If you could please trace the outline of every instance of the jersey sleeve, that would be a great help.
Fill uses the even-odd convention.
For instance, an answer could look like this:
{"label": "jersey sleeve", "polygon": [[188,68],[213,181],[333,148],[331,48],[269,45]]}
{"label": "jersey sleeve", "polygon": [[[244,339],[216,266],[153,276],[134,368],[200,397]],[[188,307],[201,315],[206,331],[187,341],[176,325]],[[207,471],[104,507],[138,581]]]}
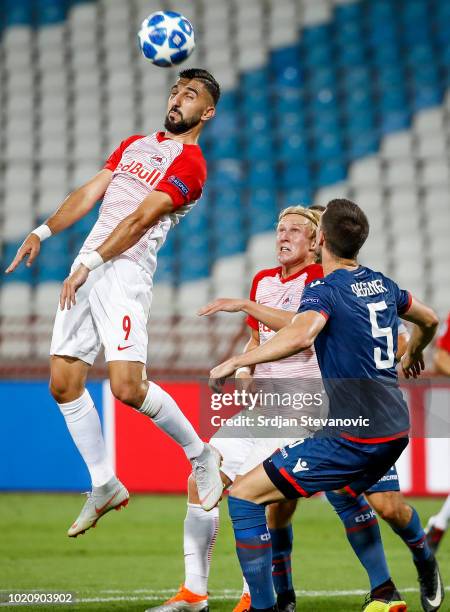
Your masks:
{"label": "jersey sleeve", "polygon": [[334,308],[334,299],[331,287],[324,282],[319,280],[317,280],[306,286],[303,293],[298,311],[300,313],[312,310],[322,314],[327,319],[331,316]]}
{"label": "jersey sleeve", "polygon": [[[252,301],[256,302],[256,292],[257,288],[260,278],[260,274],[256,274],[252,282],[249,298]],[[255,318],[250,315],[247,315],[246,322],[248,326],[255,330],[259,330],[259,323]]]}
{"label": "jersey sleeve", "polygon": [[201,156],[183,152],[172,162],[161,181],[157,185],[156,190],[161,191],[168,194],[171,198],[176,209],[177,208],[195,201],[201,197],[203,186],[206,180],[206,164]]}
{"label": "jersey sleeve", "polygon": [[120,143],[119,147],[117,147],[109,157],[105,163],[104,168],[112,171],[113,172],[115,171],[121,159],[124,152],[134,141],[144,137],[143,135],[133,135]]}
{"label": "jersey sleeve", "polygon": [[442,336],[441,335],[437,341],[437,347],[444,350],[449,353],[450,353],[450,313],[449,315],[446,323],[446,327]]}
{"label": "jersey sleeve", "polygon": [[405,314],[409,309],[411,305],[412,300],[412,296],[410,292],[406,290],[400,289],[396,283],[391,280],[392,286],[397,307],[397,313],[400,315]]}

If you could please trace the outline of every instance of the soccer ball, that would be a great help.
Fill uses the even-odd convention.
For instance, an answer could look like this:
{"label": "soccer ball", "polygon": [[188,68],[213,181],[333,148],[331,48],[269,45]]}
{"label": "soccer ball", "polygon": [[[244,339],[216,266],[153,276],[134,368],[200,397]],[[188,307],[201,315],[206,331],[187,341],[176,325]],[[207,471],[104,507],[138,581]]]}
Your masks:
{"label": "soccer ball", "polygon": [[144,56],[154,64],[161,67],[169,67],[182,62],[191,54],[195,47],[194,29],[192,25],[184,16],[179,13],[171,11],[159,11],[152,14],[142,22],[141,28],[138,34],[140,48]]}

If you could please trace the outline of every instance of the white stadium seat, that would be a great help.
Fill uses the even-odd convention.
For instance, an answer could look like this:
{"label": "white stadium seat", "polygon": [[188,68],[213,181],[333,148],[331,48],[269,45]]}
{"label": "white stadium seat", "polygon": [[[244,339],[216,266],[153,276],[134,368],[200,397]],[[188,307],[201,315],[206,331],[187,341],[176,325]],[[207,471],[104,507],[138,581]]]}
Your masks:
{"label": "white stadium seat", "polygon": [[447,160],[438,157],[433,159],[424,161],[421,174],[421,182],[423,186],[428,187],[443,185],[450,185],[450,174],[448,162]]}
{"label": "white stadium seat", "polygon": [[177,313],[184,316],[194,316],[199,308],[208,302],[210,298],[210,290],[209,279],[203,279],[196,281],[192,281],[183,283],[179,286],[177,294],[176,307]]}
{"label": "white stadium seat", "polygon": [[404,158],[412,155],[412,136],[410,132],[407,132],[401,132],[389,134],[383,138],[381,145],[381,154],[383,158],[387,159]]}
{"label": "white stadium seat", "polygon": [[440,132],[443,126],[443,113],[441,108],[430,108],[419,112],[414,116],[413,123],[414,131],[420,133]]}
{"label": "white stadium seat", "polygon": [[405,158],[401,159],[391,160],[386,167],[384,174],[384,181],[386,185],[391,187],[404,185],[408,186],[415,183],[417,174],[415,162],[411,159]]}
{"label": "white stadium seat", "polygon": [[35,225],[35,217],[32,210],[22,211],[18,210],[9,210],[5,216],[3,222],[3,235],[10,241],[16,241],[24,239],[28,235]]}
{"label": "white stadium seat", "polygon": [[349,178],[352,185],[356,187],[361,186],[372,186],[370,185],[379,186],[381,179],[381,168],[380,159],[376,156],[371,156],[358,160],[352,163],[349,170]]}

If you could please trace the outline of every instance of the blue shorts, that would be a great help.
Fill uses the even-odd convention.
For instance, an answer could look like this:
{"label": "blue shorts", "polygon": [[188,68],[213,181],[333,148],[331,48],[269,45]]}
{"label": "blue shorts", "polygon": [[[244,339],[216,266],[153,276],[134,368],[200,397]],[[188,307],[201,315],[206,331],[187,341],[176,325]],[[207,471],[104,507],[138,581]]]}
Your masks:
{"label": "blue shorts", "polygon": [[396,491],[400,491],[399,479],[397,471],[394,464],[388,471],[376,484],[365,492],[369,494],[375,493]]}
{"label": "blue shorts", "polygon": [[371,489],[386,473],[394,464],[408,444],[408,438],[404,437],[381,443],[365,443],[355,442],[342,438],[309,438],[295,442],[277,451],[262,463],[268,476],[275,486],[289,499],[308,497],[318,492],[345,489],[349,494],[356,496]]}

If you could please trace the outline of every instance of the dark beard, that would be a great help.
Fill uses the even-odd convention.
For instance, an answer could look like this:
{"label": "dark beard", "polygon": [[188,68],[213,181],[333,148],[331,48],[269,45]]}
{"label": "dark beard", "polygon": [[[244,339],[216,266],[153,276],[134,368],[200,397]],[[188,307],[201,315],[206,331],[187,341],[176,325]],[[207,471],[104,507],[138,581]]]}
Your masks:
{"label": "dark beard", "polygon": [[188,120],[182,118],[179,122],[174,122],[169,119],[169,113],[165,119],[164,127],[168,131],[173,134],[181,134],[186,132],[200,123],[200,118],[194,117]]}

